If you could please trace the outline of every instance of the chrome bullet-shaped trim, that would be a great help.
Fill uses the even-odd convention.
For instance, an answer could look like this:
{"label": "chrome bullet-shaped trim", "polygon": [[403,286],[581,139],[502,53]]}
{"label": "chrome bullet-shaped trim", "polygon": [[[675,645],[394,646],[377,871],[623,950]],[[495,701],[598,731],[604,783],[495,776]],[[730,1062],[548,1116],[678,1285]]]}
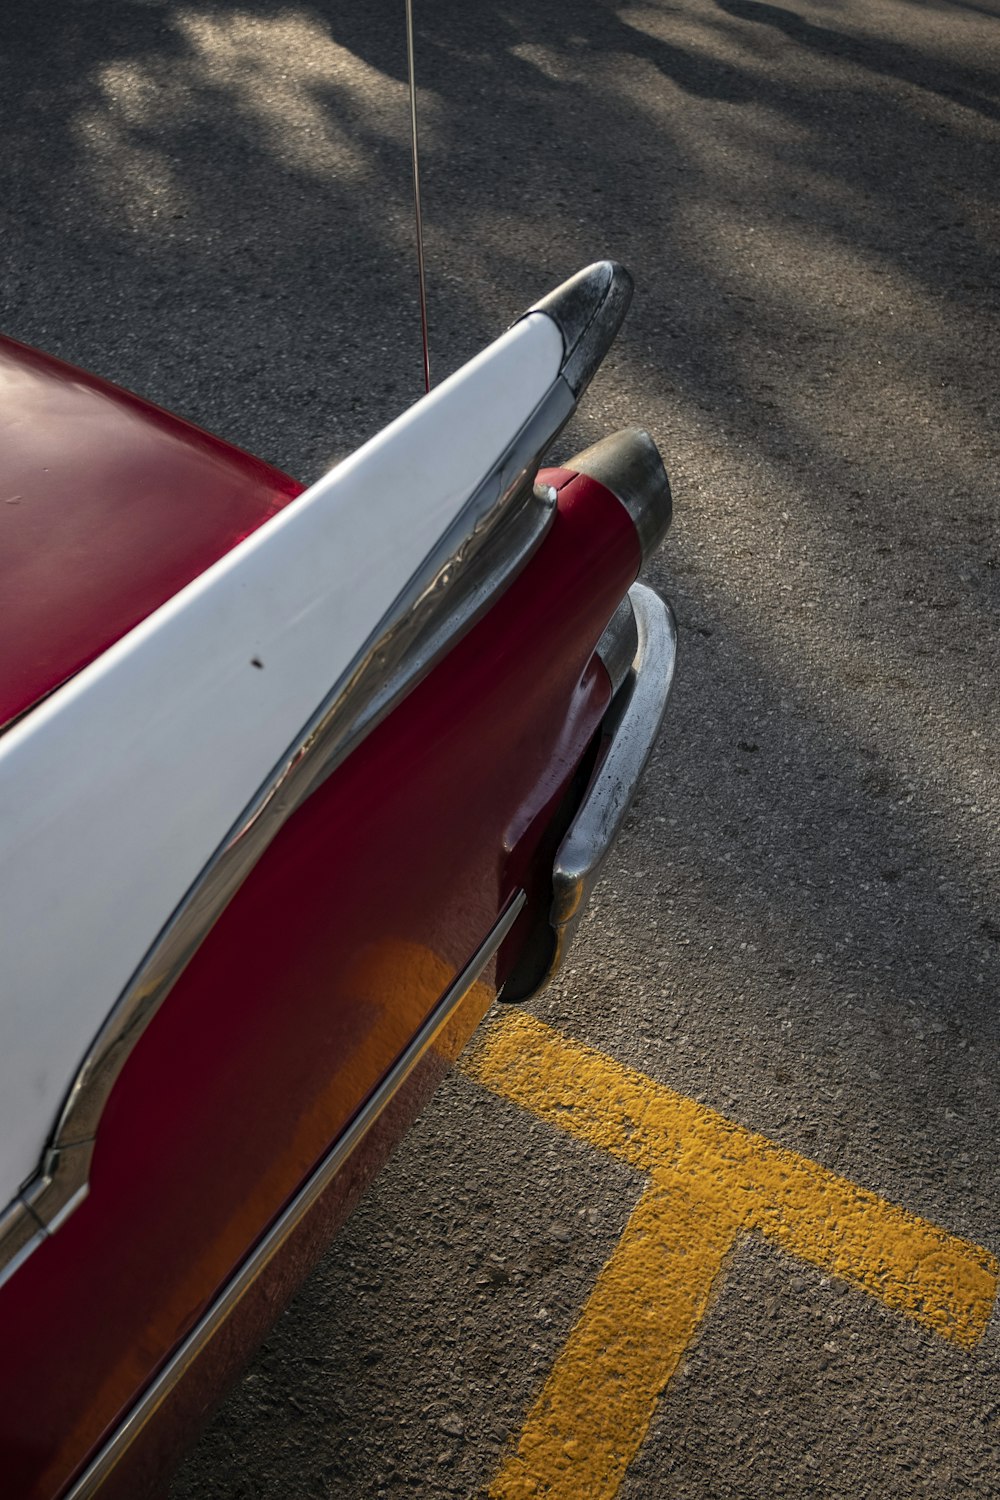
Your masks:
{"label": "chrome bullet-shaped trim", "polygon": [[629,307],[633,290],[632,278],[622,265],[605,259],[583,269],[529,309],[529,313],[542,311],[558,325],[563,338],[565,351],[562,375],[577,399],[583,393],[616,337]]}
{"label": "chrome bullet-shaped trim", "polygon": [[569,460],[566,467],[589,476],[614,493],[629,513],[636,528],[645,559],[653,552],[668,530],[672,517],[672,499],[669,481],[661,456],[651,436],[644,429],[634,428],[619,431],[597,442]]}

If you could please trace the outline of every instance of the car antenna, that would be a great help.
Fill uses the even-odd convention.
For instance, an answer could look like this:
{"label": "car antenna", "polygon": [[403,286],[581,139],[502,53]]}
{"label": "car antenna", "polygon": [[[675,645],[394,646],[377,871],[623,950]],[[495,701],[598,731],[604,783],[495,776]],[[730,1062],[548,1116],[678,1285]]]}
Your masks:
{"label": "car antenna", "polygon": [[412,0],[405,0],[407,40],[407,53],[411,127],[411,147],[415,226],[415,237],[418,268],[425,392],[431,391],[426,294],[419,173],[419,153],[414,58],[413,19]]}

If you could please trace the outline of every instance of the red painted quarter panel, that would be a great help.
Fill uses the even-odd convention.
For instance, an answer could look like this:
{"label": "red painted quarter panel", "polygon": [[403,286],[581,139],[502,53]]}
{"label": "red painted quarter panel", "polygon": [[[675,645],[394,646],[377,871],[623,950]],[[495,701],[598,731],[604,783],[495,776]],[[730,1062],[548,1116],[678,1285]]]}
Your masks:
{"label": "red painted quarter panel", "polygon": [[196,1438],[242,1364],[265,1338],[276,1318],[320,1258],[394,1148],[429,1099],[453,1059],[460,1053],[494,997],[492,986],[483,981],[477,985],[328,1188],[228,1318],[224,1333],[207,1343],[196,1364],[132,1446],[101,1489],[102,1500],[132,1500],[149,1496],[164,1497],[164,1478]]}
{"label": "red painted quarter panel", "polygon": [[[135,1050],[105,1112],[94,1157],[91,1196],[0,1292],[6,1354],[0,1428],[7,1494],[39,1500],[56,1495],[199,1315],[233,1268],[384,1074],[454,976],[483,939],[510,893],[528,880],[528,868],[551,813],[607,706],[611,689],[592,649],[640,564],[638,541],[622,506],[592,480],[559,475],[559,512],[539,551],[486,617],[289,821],[213,930]],[[221,1364],[235,1367],[246,1351],[236,1339]]]}
{"label": "red painted quarter panel", "polygon": [[84,666],[297,495],[303,486],[257,459],[113,385],[0,336],[0,449],[3,471],[0,493],[0,634],[6,645],[0,656],[0,729]]}

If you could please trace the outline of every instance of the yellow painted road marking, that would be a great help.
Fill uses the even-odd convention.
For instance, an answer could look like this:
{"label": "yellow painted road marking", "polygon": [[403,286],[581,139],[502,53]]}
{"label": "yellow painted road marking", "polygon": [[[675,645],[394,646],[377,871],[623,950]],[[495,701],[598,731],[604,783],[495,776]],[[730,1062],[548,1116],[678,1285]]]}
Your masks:
{"label": "yellow painted road marking", "polygon": [[706,1312],[717,1276],[736,1239],[736,1225],[696,1202],[678,1202],[671,1190],[652,1185],[640,1200],[613,1255],[603,1271],[525,1424],[516,1454],[511,1455],[489,1491],[494,1500],[515,1500],[540,1495],[592,1500],[614,1495],[642,1442],[662,1394]]}
{"label": "yellow painted road marking", "polygon": [[789,1252],[875,1295],[887,1305],[956,1344],[970,1349],[983,1336],[997,1293],[1000,1265],[988,1250],[967,1242],[601,1054],[556,1032],[525,1012],[513,1012],[492,1028],[464,1065],[465,1072],[493,1091],[645,1173],[651,1180],[530,1413],[518,1444],[490,1489],[492,1500],[520,1500],[543,1495],[553,1500],[611,1500],[645,1435],[659,1399],[708,1307],[713,1287],[740,1234],[759,1232]]}

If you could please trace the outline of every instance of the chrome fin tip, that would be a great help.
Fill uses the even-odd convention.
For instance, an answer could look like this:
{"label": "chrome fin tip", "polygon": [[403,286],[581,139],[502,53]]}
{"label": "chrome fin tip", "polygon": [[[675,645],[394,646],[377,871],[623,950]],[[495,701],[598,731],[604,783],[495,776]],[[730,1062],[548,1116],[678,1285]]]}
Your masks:
{"label": "chrome fin tip", "polygon": [[581,396],[613,343],[628,310],[633,290],[633,278],[623,266],[613,260],[604,260],[585,267],[532,306],[523,316],[542,311],[555,322],[563,338],[564,354],[561,374],[577,399]]}

